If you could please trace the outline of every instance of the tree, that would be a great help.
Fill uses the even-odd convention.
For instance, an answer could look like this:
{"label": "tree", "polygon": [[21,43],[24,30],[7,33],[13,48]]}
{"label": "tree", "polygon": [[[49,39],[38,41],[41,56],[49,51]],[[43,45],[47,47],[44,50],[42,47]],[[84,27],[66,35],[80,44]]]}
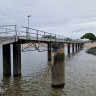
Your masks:
{"label": "tree", "polygon": [[81,39],[85,39],[83,38],[91,40],[96,40],[96,38],[94,34],[92,33],[87,33],[81,37]]}

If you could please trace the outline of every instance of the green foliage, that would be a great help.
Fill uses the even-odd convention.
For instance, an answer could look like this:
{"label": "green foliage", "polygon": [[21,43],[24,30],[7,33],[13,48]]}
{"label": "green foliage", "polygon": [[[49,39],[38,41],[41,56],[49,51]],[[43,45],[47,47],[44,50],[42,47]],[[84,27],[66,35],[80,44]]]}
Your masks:
{"label": "green foliage", "polygon": [[67,37],[66,40],[68,41],[72,41],[72,39]]}
{"label": "green foliage", "polygon": [[64,61],[64,53],[59,53],[55,55],[54,58],[54,63],[60,62]]}
{"label": "green foliage", "polygon": [[50,38],[55,39],[57,37],[54,36],[46,35],[42,37],[45,38]]}
{"label": "green foliage", "polygon": [[83,38],[91,40],[96,40],[96,38],[94,34],[92,33],[87,33],[81,37],[81,39],[85,39]]}

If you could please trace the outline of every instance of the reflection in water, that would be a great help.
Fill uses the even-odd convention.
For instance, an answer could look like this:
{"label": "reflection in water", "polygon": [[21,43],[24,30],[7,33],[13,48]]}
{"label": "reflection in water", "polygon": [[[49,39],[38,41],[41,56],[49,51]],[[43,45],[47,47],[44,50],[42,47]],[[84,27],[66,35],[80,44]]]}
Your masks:
{"label": "reflection in water", "polygon": [[67,57],[70,58],[76,55],[78,52],[74,52],[74,53],[67,54]]}
{"label": "reflection in water", "polygon": [[[47,52],[40,53],[36,51],[37,52],[28,52],[22,53],[22,75],[18,77],[3,77],[2,68],[2,58],[1,58],[0,59],[0,96],[96,96],[96,90],[95,92],[96,86],[96,57],[92,55],[86,53],[86,47],[85,49],[79,52],[72,54],[71,53],[69,57],[66,49],[65,51],[65,59],[66,57],[65,66],[65,86],[66,87],[62,88],[55,89],[51,87],[51,65],[50,61],[48,64],[47,59]],[[2,55],[2,52],[0,48],[0,52]],[[1,56],[0,54],[0,58]]]}
{"label": "reflection in water", "polygon": [[71,56],[71,54],[68,54],[67,57],[70,58]]}

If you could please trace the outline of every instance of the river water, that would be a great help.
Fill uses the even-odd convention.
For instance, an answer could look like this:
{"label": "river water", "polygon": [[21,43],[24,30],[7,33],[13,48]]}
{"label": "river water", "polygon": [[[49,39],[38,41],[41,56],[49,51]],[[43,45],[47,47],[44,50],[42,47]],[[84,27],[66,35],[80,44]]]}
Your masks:
{"label": "river water", "polygon": [[48,62],[47,59],[47,51],[43,52],[34,51],[30,52],[31,51],[26,52],[22,52],[22,75],[17,77],[13,77],[12,75],[9,77],[3,77],[2,66],[2,50],[0,47],[0,96],[96,96],[96,56],[89,54],[85,53],[88,48],[84,48],[78,52],[73,54],[71,53],[69,56],[67,53],[67,48],[65,48],[65,87],[56,89],[51,87],[51,62]]}

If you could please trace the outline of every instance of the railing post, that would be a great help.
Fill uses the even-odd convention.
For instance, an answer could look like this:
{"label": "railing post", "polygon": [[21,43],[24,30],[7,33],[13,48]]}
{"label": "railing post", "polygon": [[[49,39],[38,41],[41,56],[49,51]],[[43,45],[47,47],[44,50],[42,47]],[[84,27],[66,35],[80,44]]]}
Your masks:
{"label": "railing post", "polygon": [[76,46],[76,53],[77,51],[77,42],[75,48]]}
{"label": "railing post", "polygon": [[62,43],[64,39],[63,40],[63,35],[62,38]]}
{"label": "railing post", "polygon": [[37,42],[38,40],[38,29],[37,31]]}
{"label": "railing post", "polygon": [[56,41],[56,34],[55,36],[55,43]]}
{"label": "railing post", "polygon": [[[63,41],[63,38],[60,39]],[[63,36],[62,35],[62,37],[63,37]]]}
{"label": "railing post", "polygon": [[44,42],[45,40],[45,31],[44,33]]}
{"label": "railing post", "polygon": [[52,38],[51,36],[51,32],[50,34],[50,42]]}
{"label": "railing post", "polygon": [[25,39],[28,39],[28,30],[29,32],[28,27],[26,27],[26,36],[27,38]]}
{"label": "railing post", "polygon": [[6,29],[6,38],[7,36],[7,27]]}
{"label": "railing post", "polygon": [[60,34],[59,36],[59,43],[60,41]]}
{"label": "railing post", "polygon": [[16,38],[16,42],[18,39],[17,32],[16,25],[14,25],[15,27]]}
{"label": "railing post", "polygon": [[19,32],[19,37],[20,35],[20,30]]}
{"label": "railing post", "polygon": [[64,38],[64,43],[65,41],[65,36]]}

